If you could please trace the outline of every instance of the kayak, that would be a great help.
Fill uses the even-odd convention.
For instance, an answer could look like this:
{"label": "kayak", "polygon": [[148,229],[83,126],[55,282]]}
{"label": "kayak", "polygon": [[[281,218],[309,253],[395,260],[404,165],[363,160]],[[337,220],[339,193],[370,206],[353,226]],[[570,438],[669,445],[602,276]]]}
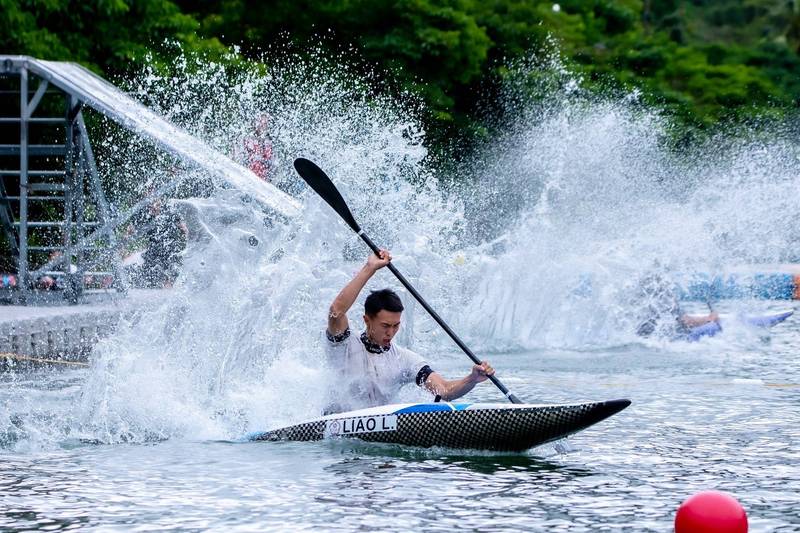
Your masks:
{"label": "kayak", "polygon": [[499,451],[523,451],[567,436],[582,430],[615,414],[630,405],[630,400],[620,399],[590,403],[540,405],[528,404],[463,404],[441,403],[395,404],[325,416],[275,430],[251,433],[244,438],[250,441],[317,441],[325,439],[355,438],[365,441],[424,447],[439,447]]}
{"label": "kayak", "polygon": [[728,316],[722,315],[719,322],[710,322],[690,329],[682,338],[689,341],[696,341],[704,337],[714,336],[723,331],[725,324],[734,321],[746,326],[765,328],[769,328],[785,320],[793,315],[794,311],[791,310],[782,312],[757,316],[746,316],[742,315],[734,316]]}

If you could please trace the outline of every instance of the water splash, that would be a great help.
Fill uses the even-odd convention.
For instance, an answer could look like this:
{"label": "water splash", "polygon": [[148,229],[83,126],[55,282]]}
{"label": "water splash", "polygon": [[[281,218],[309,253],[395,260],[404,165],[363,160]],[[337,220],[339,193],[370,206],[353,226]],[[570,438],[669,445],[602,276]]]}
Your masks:
{"label": "water splash", "polygon": [[[80,403],[83,424],[103,442],[140,441],[179,436],[193,438],[236,438],[245,432],[316,415],[326,406],[329,374],[325,366],[322,338],[326,307],[368,254],[334,212],[303,185],[290,164],[297,155],[312,158],[333,177],[362,226],[380,243],[393,249],[397,261],[413,279],[445,262],[438,251],[451,248],[462,217],[459,204],[444,197],[425,162],[424,133],[415,116],[413,105],[370,97],[363,83],[345,71],[331,72],[324,63],[296,61],[276,62],[268,75],[252,70],[230,72],[220,66],[184,61],[170,77],[147,73],[133,93],[150,98],[161,113],[234,158],[257,121],[267,117],[273,156],[272,183],[302,201],[304,216],[288,221],[276,219],[236,191],[216,186],[207,198],[188,198],[172,202],[191,231],[181,274],[172,290],[120,328],[117,334],[99,344],[92,355],[95,361]],[[382,274],[369,285],[375,288],[392,282]],[[351,315],[355,329],[360,321],[357,303]],[[410,326],[401,342],[414,343]],[[412,305],[405,321],[415,322]],[[204,177],[188,177],[189,186]]]}
{"label": "water splash", "polygon": [[[466,211],[474,233],[500,251],[489,256],[470,308],[481,310],[480,315],[465,312],[464,329],[476,332],[490,350],[551,346],[581,348],[634,342],[636,294],[639,281],[655,271],[669,272],[679,283],[681,275],[696,272],[718,273],[743,264],[797,261],[797,235],[792,223],[800,213],[800,205],[791,195],[800,169],[800,148],[786,132],[737,128],[731,133],[718,135],[691,150],[676,150],[669,134],[676,128],[667,117],[641,104],[637,94],[590,94],[580,89],[580,79],[563,67],[556,55],[519,63],[509,77],[503,117],[511,117],[474,160]],[[540,98],[530,102],[530,93]]]}
{"label": "water splash", "polygon": [[[227,439],[319,414],[332,383],[323,356],[324,309],[365,259],[367,250],[326,204],[307,190],[290,165],[297,155],[312,159],[333,177],[362,226],[377,242],[393,250],[396,265],[469,343],[481,352],[554,347],[589,350],[635,341],[630,303],[638,280],[652,271],[656,261],[671,272],[714,269],[745,262],[791,260],[797,239],[790,224],[800,213],[791,193],[798,171],[797,146],[784,134],[719,136],[688,152],[677,152],[669,142],[670,121],[629,95],[592,96],[581,89],[581,81],[553,56],[515,66],[501,101],[506,110],[493,138],[468,162],[457,186],[437,175],[425,150],[417,103],[374,97],[361,77],[318,59],[278,58],[267,73],[247,68],[236,70],[184,58],[170,74],[146,72],[130,87],[131,93],[221,151],[241,161],[241,147],[261,117],[267,117],[273,152],[272,183],[301,202],[303,215],[292,220],[279,219],[201,171],[189,169],[128,134],[109,127],[98,151],[106,179],[117,186],[112,197],[122,209],[170,180],[182,180],[172,203],[189,227],[189,242],[175,286],[121,325],[116,335],[98,344],[85,384],[68,390],[68,416],[56,423],[51,413],[23,412],[7,401],[1,421],[9,445],[18,449],[45,447],[76,438],[100,443],[141,442],[170,438]],[[442,331],[400,291],[407,308],[399,342],[424,353],[454,350]],[[367,287],[398,286],[387,272],[381,272]],[[349,316],[354,329],[361,323],[358,302]],[[412,387],[408,399],[422,398]]]}

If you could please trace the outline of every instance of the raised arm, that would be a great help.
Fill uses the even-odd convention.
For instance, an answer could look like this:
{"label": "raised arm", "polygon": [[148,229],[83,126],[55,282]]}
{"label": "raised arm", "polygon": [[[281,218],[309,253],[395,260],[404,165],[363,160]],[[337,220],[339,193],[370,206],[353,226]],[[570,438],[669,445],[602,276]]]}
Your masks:
{"label": "raised arm", "polygon": [[385,266],[391,261],[391,253],[387,250],[380,250],[380,256],[371,253],[366,263],[356,275],[340,292],[331,304],[329,309],[327,330],[329,334],[335,336],[340,334],[348,328],[348,324],[347,313],[357,298],[363,288],[376,271]]}

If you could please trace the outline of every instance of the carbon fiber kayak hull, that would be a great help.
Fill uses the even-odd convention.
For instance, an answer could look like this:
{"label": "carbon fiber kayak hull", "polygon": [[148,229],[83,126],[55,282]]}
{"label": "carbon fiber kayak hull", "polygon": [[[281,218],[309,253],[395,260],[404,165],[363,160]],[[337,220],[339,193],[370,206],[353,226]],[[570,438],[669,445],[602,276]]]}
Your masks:
{"label": "carbon fiber kayak hull", "polygon": [[630,400],[621,399],[601,402],[561,405],[494,404],[455,404],[443,403],[390,405],[327,416],[271,431],[252,433],[245,439],[256,441],[314,441],[331,438],[355,438],[365,441],[397,444],[410,446],[505,451],[522,451],[569,436],[613,415],[630,405]]}

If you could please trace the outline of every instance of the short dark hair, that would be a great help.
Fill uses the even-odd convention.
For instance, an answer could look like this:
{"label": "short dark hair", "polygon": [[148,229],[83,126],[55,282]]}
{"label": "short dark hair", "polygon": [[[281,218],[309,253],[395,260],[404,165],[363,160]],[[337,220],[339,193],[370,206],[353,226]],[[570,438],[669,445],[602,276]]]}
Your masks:
{"label": "short dark hair", "polygon": [[373,291],[367,297],[364,302],[365,314],[371,317],[375,316],[382,310],[386,310],[392,312],[402,312],[404,309],[402,302],[398,295],[390,289],[386,288],[381,290]]}

